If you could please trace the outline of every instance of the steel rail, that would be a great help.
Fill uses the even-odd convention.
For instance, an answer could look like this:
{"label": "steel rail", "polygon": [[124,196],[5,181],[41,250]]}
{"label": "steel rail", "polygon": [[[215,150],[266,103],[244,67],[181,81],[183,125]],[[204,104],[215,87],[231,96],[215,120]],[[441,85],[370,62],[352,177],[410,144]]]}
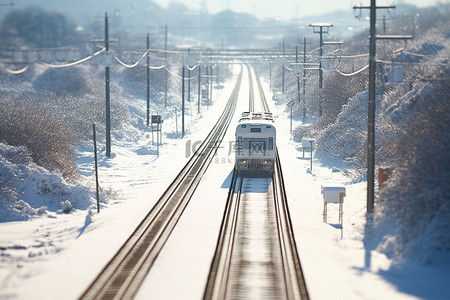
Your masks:
{"label": "steel rail", "polygon": [[250,68],[246,68],[248,69],[249,87],[249,110],[250,112],[254,112],[254,90],[252,82],[253,82],[252,78],[252,74],[251,73]]}
{"label": "steel rail", "polygon": [[[280,256],[283,273],[281,277],[285,280],[282,284],[285,290],[286,299],[298,299],[307,300],[309,297],[299,258],[291,220],[287,200],[280,160],[277,151],[275,166],[275,171],[272,178],[273,204]],[[243,216],[239,216],[241,200],[241,190],[244,178],[243,174],[239,173],[234,169],[232,180],[228,194],[227,204],[222,223],[215,254],[211,265],[210,274],[206,286],[203,298],[204,300],[217,299],[227,299],[227,294],[229,291],[230,262],[232,261],[236,235],[238,231],[238,220]],[[269,112],[269,108],[258,76],[255,75],[257,82],[264,108]],[[250,82],[252,86],[251,76],[249,76]]]}
{"label": "steel rail", "polygon": [[305,300],[309,299],[309,296],[299,258],[290,215],[280,160],[279,156],[277,151],[276,156],[275,171],[273,177],[273,183],[274,199],[277,222],[276,223],[278,228],[280,248],[282,254],[283,266],[286,288],[288,299],[300,299]]}
{"label": "steel rail", "polygon": [[234,113],[242,79],[242,70],[232,93],[221,116],[207,137],[151,210],[125,243],[83,294],[79,299],[130,299],[135,295],[147,274],[189,202],[197,186],[215,154],[225,134]]}
{"label": "steel rail", "polygon": [[239,176],[238,171],[234,170],[233,171],[232,181],[229,189],[226,207],[227,207],[221,225],[221,233],[218,240],[215,256],[214,256],[208,281],[204,295],[204,299],[226,299],[226,294],[228,286],[228,282],[232,255],[234,244],[240,205],[243,177]]}
{"label": "steel rail", "polygon": [[255,75],[258,87],[259,93],[260,93],[261,101],[263,105],[264,109],[264,111],[269,112],[270,112],[270,109],[267,102],[263,88],[261,83],[260,78],[256,72],[256,69],[255,71]]}
{"label": "steel rail", "polygon": [[[307,300],[309,297],[303,273],[298,255],[296,242],[294,236],[281,167],[280,159],[277,151],[275,165],[275,171],[272,178],[273,203],[274,213],[280,258],[283,273],[281,277],[285,281],[280,285],[284,286],[286,298]],[[227,203],[218,240],[215,254],[211,265],[210,274],[208,279],[203,297],[204,300],[217,299],[228,299],[231,263],[233,258],[234,245],[238,242],[235,240],[238,230],[238,220],[243,216],[239,216],[241,200],[241,190],[244,178],[243,174],[238,173],[235,169],[228,194]],[[255,73],[261,99],[265,110],[269,112],[269,109],[259,77]],[[249,72],[250,87],[253,85],[252,77]],[[252,88],[250,88],[250,98],[254,101]]]}
{"label": "steel rail", "polygon": [[[272,185],[273,197],[269,201],[273,201],[274,214],[276,221],[275,223],[282,270],[279,278],[282,282],[281,284],[284,288],[286,299],[300,300],[308,300],[309,296],[299,258],[291,221],[281,167],[278,154],[276,158],[275,171],[272,180]],[[240,215],[241,196],[242,197],[241,191],[244,179],[244,175],[234,171],[228,195],[226,208],[222,222],[220,234],[218,240],[216,251],[211,265],[210,274],[206,286],[203,298],[205,300],[222,300],[232,298],[230,287],[231,283],[230,274],[231,264],[235,252],[240,250],[233,248],[237,242],[235,234],[239,231],[238,224],[238,220],[244,216]]]}

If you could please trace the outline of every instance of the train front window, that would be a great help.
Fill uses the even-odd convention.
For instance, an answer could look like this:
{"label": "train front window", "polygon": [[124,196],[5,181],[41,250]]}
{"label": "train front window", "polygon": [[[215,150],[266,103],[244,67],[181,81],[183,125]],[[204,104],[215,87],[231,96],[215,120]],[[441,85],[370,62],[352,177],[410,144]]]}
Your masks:
{"label": "train front window", "polygon": [[261,154],[266,155],[267,145],[267,139],[265,138],[244,138],[244,150],[249,156],[257,154]]}
{"label": "train front window", "polygon": [[273,137],[269,137],[268,140],[268,150],[273,150]]}

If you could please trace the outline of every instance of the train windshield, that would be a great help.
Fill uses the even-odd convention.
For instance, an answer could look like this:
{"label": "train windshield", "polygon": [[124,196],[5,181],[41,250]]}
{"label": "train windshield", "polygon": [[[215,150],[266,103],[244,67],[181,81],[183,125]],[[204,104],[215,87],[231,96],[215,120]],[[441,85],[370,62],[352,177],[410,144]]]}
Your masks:
{"label": "train windshield", "polygon": [[[238,151],[246,155],[254,155],[261,154],[266,155],[267,145],[267,139],[265,138],[244,138],[242,144],[238,145],[239,146],[244,146],[242,147],[238,147]],[[272,149],[273,147],[273,141],[272,143]]]}

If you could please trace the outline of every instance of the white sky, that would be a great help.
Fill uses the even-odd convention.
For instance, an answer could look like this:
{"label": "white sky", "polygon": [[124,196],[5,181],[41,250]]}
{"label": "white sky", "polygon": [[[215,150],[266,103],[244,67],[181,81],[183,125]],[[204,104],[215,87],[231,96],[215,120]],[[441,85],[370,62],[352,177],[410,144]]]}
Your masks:
{"label": "white sky", "polygon": [[[339,9],[346,9],[351,10],[354,5],[370,5],[370,0],[316,0],[312,1],[290,0],[172,0],[153,0],[162,6],[167,8],[167,4],[171,2],[179,2],[185,4],[192,10],[200,10],[203,1],[207,6],[209,13],[216,13],[223,10],[230,9],[236,12],[245,12],[253,14],[259,17],[278,17],[282,20],[288,20],[292,18],[316,15]],[[447,2],[450,0],[404,0],[400,1],[388,0],[378,0],[376,5],[394,5],[400,2],[414,4],[420,7],[432,5],[441,2]]]}

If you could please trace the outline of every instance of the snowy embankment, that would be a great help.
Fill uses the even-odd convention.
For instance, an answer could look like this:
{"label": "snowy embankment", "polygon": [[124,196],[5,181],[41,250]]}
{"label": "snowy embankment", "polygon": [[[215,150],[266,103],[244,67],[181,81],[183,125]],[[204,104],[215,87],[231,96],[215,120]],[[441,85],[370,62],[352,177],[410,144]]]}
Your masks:
{"label": "snowy embankment", "polygon": [[0,220],[3,222],[26,221],[38,216],[55,216],[55,214],[69,213],[74,205],[77,209],[86,210],[91,204],[89,197],[92,193],[89,189],[80,185],[73,185],[66,183],[60,175],[50,172],[32,162],[30,155],[25,147],[16,147],[10,146],[0,143],[0,173],[1,187],[0,194],[1,198],[0,207]]}
{"label": "snowy embankment", "polygon": [[[195,112],[187,117],[187,135],[182,139],[179,134],[180,120],[175,118],[175,111],[164,111],[163,144],[158,150],[152,143],[152,135],[143,124],[145,104],[143,100],[132,98],[123,98],[133,113],[130,124],[123,126],[122,132],[113,139],[112,159],[104,157],[104,149],[100,148],[100,183],[103,190],[108,190],[109,198],[102,199],[101,213],[97,215],[92,193],[75,195],[76,187],[67,186],[64,190],[72,203],[86,203],[71,210],[69,214],[61,214],[60,202],[67,199],[46,194],[47,203],[27,203],[36,210],[45,205],[42,215],[35,217],[31,214],[20,222],[0,222],[0,247],[1,255],[0,276],[0,298],[31,299],[76,299],[146,214],[184,163],[195,142],[202,140],[218,117],[233,87],[234,80],[229,80],[222,91],[218,89],[213,107],[198,116]],[[308,153],[304,159],[298,142],[292,141],[289,132],[289,117],[284,108],[270,104],[276,118],[277,138],[294,229],[302,264],[310,294],[313,299],[343,298],[348,299],[411,299],[420,298],[433,299],[448,298],[449,294],[444,285],[448,267],[413,263],[396,268],[391,260],[376,248],[376,244],[365,240],[365,182],[352,179],[352,166],[341,162],[338,166],[333,159],[314,158],[311,171]],[[205,275],[213,254],[209,249],[213,249],[225,199],[227,179],[234,163],[230,161],[229,142],[233,137],[235,117],[217,156],[210,166],[213,176],[204,176],[203,186],[181,220],[149,275],[149,279],[138,296],[144,298],[150,295],[158,299],[200,299],[206,279]],[[323,203],[320,186],[336,184],[345,186],[343,240],[338,219],[337,206],[329,205],[328,223],[322,221]],[[38,170],[40,179],[52,178],[59,182],[54,176],[26,161],[13,163],[2,157],[2,163],[15,178],[34,169]],[[94,182],[92,148],[79,148],[77,160],[85,182]],[[29,193],[38,194],[38,189],[28,189]],[[36,186],[27,182],[24,189]],[[266,94],[271,95],[265,83]],[[7,151],[17,151],[4,146]],[[249,99],[242,97],[246,104]]]}
{"label": "snowy embankment", "polygon": [[[392,53],[388,63],[384,58],[378,65],[381,72],[381,83],[377,85],[376,108],[376,171],[379,167],[389,170],[389,179],[382,189],[376,190],[375,212],[368,221],[371,226],[362,229],[365,249],[369,254],[375,251],[389,258],[390,268],[377,272],[396,285],[399,290],[424,298],[450,299],[450,292],[446,291],[445,271],[450,265],[450,186],[448,182],[449,175],[450,121],[450,105],[448,100],[450,68],[449,64],[450,44],[449,26],[447,22],[438,28],[432,28],[417,37],[404,48]],[[354,182],[365,180],[367,159],[367,91],[363,91],[350,98],[336,114],[336,121],[313,132],[319,146],[314,156],[327,166],[335,166],[338,171],[344,163],[351,164],[345,173],[350,173]],[[299,124],[300,134],[306,126]],[[366,195],[361,194],[362,202]]]}

